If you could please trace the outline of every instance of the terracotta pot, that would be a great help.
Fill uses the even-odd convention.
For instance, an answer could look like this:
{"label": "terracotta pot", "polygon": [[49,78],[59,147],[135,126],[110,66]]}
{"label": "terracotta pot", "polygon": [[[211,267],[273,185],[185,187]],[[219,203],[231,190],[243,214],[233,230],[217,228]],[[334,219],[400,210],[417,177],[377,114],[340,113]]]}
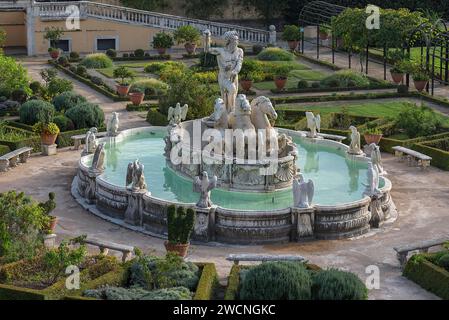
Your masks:
{"label": "terracotta pot", "polygon": [[290,49],[291,50],[293,51],[297,49],[299,45],[299,41],[295,40],[297,41],[288,41],[288,45]]}
{"label": "terracotta pot", "polygon": [[274,81],[275,81],[275,84],[278,90],[280,90],[284,89],[285,86],[287,81],[287,77],[276,77]]}
{"label": "terracotta pot", "polygon": [[185,46],[185,48],[188,54],[191,55],[195,53],[197,46],[195,43],[186,43]]}
{"label": "terracotta pot", "polygon": [[325,32],[320,31],[319,36],[320,40],[327,40],[329,37],[329,35]]}
{"label": "terracotta pot", "polygon": [[130,86],[128,85],[117,85],[117,93],[121,96],[123,97],[127,95],[129,91]]}
{"label": "terracotta pot", "polygon": [[138,106],[143,102],[145,95],[145,94],[140,92],[136,92],[134,93],[129,93],[129,95],[130,99],[133,104],[133,105]]}
{"label": "terracotta pot", "polygon": [[249,91],[251,89],[253,82],[252,80],[246,80],[242,79],[240,82],[241,85],[243,90],[245,91]]}
{"label": "terracotta pot", "polygon": [[41,135],[41,140],[42,144],[47,145],[51,145],[55,144],[55,142],[57,138],[58,134],[56,134],[52,135],[43,133]]}
{"label": "terracotta pot", "polygon": [[50,216],[51,219],[49,223],[48,230],[49,233],[53,233],[55,229],[57,224],[58,218],[54,216]]}
{"label": "terracotta pot", "polygon": [[364,137],[367,144],[370,145],[372,143],[376,143],[374,144],[378,145],[383,135],[381,134],[364,134]]}
{"label": "terracotta pot", "polygon": [[60,51],[58,50],[52,50],[54,51],[50,51],[49,53],[52,59],[57,59],[59,57],[60,53]]}
{"label": "terracotta pot", "polygon": [[190,243],[184,244],[175,244],[168,242],[170,241],[165,241],[164,244],[167,252],[173,252],[180,256],[181,257],[186,257]]}
{"label": "terracotta pot", "polygon": [[413,80],[414,82],[415,88],[420,92],[424,90],[427,85],[428,81],[429,80],[422,81],[424,80]]}
{"label": "terracotta pot", "polygon": [[156,48],[157,51],[159,55],[163,55],[166,54],[167,48]]}
{"label": "terracotta pot", "polygon": [[402,73],[398,73],[392,72],[390,71],[393,81],[397,84],[401,83],[403,80],[404,74]]}

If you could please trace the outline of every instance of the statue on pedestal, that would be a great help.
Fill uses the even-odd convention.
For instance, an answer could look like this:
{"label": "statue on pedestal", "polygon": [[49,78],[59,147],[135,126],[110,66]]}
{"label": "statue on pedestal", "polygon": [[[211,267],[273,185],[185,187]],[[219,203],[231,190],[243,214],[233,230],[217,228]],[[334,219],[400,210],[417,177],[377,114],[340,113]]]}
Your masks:
{"label": "statue on pedestal", "polygon": [[312,112],[306,112],[307,126],[310,130],[309,137],[312,138],[316,138],[317,136],[317,132],[320,132],[321,119],[319,114],[315,116]]}
{"label": "statue on pedestal", "polygon": [[186,103],[182,108],[180,104],[181,103],[177,103],[175,107],[170,107],[168,111],[168,115],[167,120],[168,120],[170,125],[174,126],[179,125],[182,121],[186,119],[188,110],[188,106]]}
{"label": "statue on pedestal", "polygon": [[94,127],[90,129],[89,130],[86,134],[84,151],[83,152],[84,155],[90,154],[95,152],[96,147],[97,149],[98,143],[96,139],[96,134],[98,133],[98,129],[95,127]]}
{"label": "statue on pedestal", "polygon": [[309,208],[312,202],[314,194],[314,185],[313,181],[309,179],[306,183],[302,174],[299,174],[296,179],[293,179],[293,190],[292,188],[293,194],[294,202],[293,206],[297,208]]}
{"label": "statue on pedestal", "polygon": [[147,186],[145,182],[144,171],[144,165],[139,162],[139,160],[134,161],[128,164],[126,180],[126,186],[128,186],[132,183],[132,189],[136,191],[137,190],[143,190],[147,189]]}
{"label": "statue on pedestal", "polygon": [[107,124],[107,130],[108,136],[115,136],[118,134],[119,124],[119,115],[117,112],[113,112],[111,117]]}
{"label": "statue on pedestal", "polygon": [[217,176],[215,176],[211,179],[208,178],[208,173],[204,170],[201,176],[197,176],[193,184],[193,191],[201,194],[200,199],[196,205],[197,207],[204,208],[208,208],[212,206],[213,205],[210,198],[210,194],[211,190],[215,188],[217,185]]}
{"label": "statue on pedestal", "polygon": [[349,147],[348,153],[351,154],[355,155],[359,155],[363,154],[363,151],[361,149],[361,139],[360,134],[355,126],[350,126],[349,129],[351,132],[351,137],[350,135],[351,141]]}

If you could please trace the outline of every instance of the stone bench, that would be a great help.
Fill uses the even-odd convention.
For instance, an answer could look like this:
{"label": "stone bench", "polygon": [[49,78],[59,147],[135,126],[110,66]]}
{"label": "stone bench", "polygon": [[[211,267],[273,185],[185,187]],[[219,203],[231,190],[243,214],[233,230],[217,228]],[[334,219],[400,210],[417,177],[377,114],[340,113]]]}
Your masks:
{"label": "stone bench", "polygon": [[410,252],[427,252],[431,247],[440,246],[449,241],[449,235],[448,237],[429,240],[425,240],[418,242],[404,245],[400,246],[394,247],[395,252],[396,250],[397,257],[400,263],[401,267],[404,267],[407,261],[407,258]]}
{"label": "stone bench", "polygon": [[30,147],[22,147],[22,148],[12,151],[0,157],[0,171],[3,172],[7,171],[9,167],[15,167],[20,163],[26,163],[31,154],[32,148]]}
{"label": "stone bench", "polygon": [[400,157],[402,161],[403,160],[405,159],[408,161],[408,165],[411,166],[413,161],[417,162],[418,166],[424,169],[429,166],[432,159],[432,158],[426,155],[416,151],[400,146],[395,146],[392,148],[395,152],[395,157]]}
{"label": "stone bench", "polygon": [[100,253],[104,255],[108,254],[109,250],[118,251],[122,253],[122,261],[124,262],[129,258],[130,258],[132,254],[134,251],[134,247],[125,245],[118,244],[110,242],[94,239],[87,239],[83,241],[86,244],[92,245],[97,247],[100,249]]}
{"label": "stone bench", "polygon": [[297,255],[274,255],[254,254],[230,254],[226,259],[226,260],[231,261],[233,261],[235,265],[238,265],[240,261],[251,261],[249,262],[258,261],[264,262],[269,261],[293,261],[300,262],[305,261],[305,258],[301,256]]}
{"label": "stone bench", "polygon": [[344,140],[348,138],[346,136],[334,135],[335,134],[318,133],[318,136],[323,137],[325,139],[333,140],[341,143]]}
{"label": "stone bench", "polygon": [[[74,146],[73,150],[79,150],[80,146],[81,146],[83,141],[86,137],[86,134],[83,134],[79,135],[75,135],[70,138],[74,141]],[[107,134],[107,132],[100,132],[94,135],[98,138],[105,137]]]}

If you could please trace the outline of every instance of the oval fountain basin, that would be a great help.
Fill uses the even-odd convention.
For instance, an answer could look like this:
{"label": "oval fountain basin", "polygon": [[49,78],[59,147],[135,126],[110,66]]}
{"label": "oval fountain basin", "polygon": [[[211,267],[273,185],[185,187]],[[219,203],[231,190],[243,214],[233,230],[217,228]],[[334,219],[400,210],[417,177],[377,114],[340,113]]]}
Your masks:
{"label": "oval fountain basin", "polygon": [[[153,197],[169,201],[184,203],[196,203],[199,198],[199,193],[193,193],[192,180],[179,175],[166,165],[166,160],[163,154],[165,145],[163,138],[166,134],[166,128],[153,128],[135,132],[125,136],[120,142],[112,143],[106,139],[105,149],[106,153],[105,170],[101,178],[110,183],[121,187],[125,187],[127,164],[137,159],[145,165],[144,172],[149,191]],[[313,179],[315,187],[314,204],[332,206],[357,201],[364,197],[363,192],[365,188],[367,164],[366,160],[348,157],[340,144],[326,145],[318,143],[311,143],[309,139],[293,135],[293,140],[297,145],[299,153],[297,164],[306,179]],[[260,193],[214,189],[211,194],[211,198],[214,204],[224,208],[255,211],[260,210],[266,211],[291,207],[293,200],[291,188],[274,192]],[[82,158],[83,163],[88,166],[92,160],[92,156]],[[381,179],[380,188],[384,185],[383,179]]]}

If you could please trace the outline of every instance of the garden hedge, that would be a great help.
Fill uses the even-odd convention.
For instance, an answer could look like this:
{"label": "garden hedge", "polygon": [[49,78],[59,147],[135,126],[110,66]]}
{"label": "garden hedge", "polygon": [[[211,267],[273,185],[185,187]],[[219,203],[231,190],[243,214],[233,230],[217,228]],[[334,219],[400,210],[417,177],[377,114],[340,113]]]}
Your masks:
{"label": "garden hedge", "polygon": [[335,92],[356,91],[361,90],[368,90],[389,89],[393,89],[397,88],[397,85],[391,84],[373,84],[368,86],[354,87],[338,87],[334,88],[326,87],[320,87],[316,88],[310,87],[301,89],[297,88],[286,88],[281,90],[275,89],[271,89],[271,92],[275,94],[296,93],[301,93],[322,92],[326,92],[330,93]]}
{"label": "garden hedge", "polygon": [[114,61],[142,61],[161,60],[170,60],[171,58],[172,57],[168,54],[163,54],[165,55],[148,56],[138,57],[137,56],[131,57],[130,56],[126,57],[117,57],[111,59]]}
{"label": "garden hedge", "polygon": [[46,300],[46,296],[38,290],[29,289],[10,285],[0,284],[0,300]]}
{"label": "garden hedge", "polygon": [[147,111],[150,109],[157,109],[159,106],[157,104],[145,103],[138,105],[140,106],[135,106],[134,104],[130,103],[131,104],[127,104],[126,109],[128,111],[137,111],[141,112],[143,111]]}
{"label": "garden hedge", "polygon": [[202,269],[200,278],[193,300],[211,300],[214,296],[214,291],[218,284],[218,277],[216,269],[215,264],[211,263],[196,263],[196,265]]}
{"label": "garden hedge", "polygon": [[24,124],[24,123],[13,121],[8,120],[6,121],[8,126],[17,128],[25,130],[32,132],[33,132],[33,127],[29,125]]}
{"label": "garden hedge", "polygon": [[439,168],[443,170],[449,171],[449,151],[442,150],[428,145],[444,140],[448,141],[449,140],[447,137],[446,139],[442,139],[425,142],[421,143],[417,143],[412,146],[412,149],[422,153],[431,157],[432,157],[431,163],[433,167],[434,166]]}
{"label": "garden hedge", "polygon": [[155,126],[164,126],[168,125],[168,123],[167,116],[163,114],[157,109],[151,108],[148,112],[146,120],[148,122],[152,125]]}
{"label": "garden hedge", "polygon": [[10,150],[9,146],[5,145],[0,145],[0,156],[1,156],[10,152]]}
{"label": "garden hedge", "polygon": [[41,150],[41,138],[26,130],[15,127],[10,126],[6,126],[6,128],[13,129],[18,131],[22,131],[30,136],[26,138],[21,140],[12,141],[4,140],[0,140],[0,145],[4,145],[8,146],[10,150],[15,150],[24,147],[32,147],[34,152],[37,152]]}
{"label": "garden hedge", "polygon": [[[404,276],[413,281],[419,285],[423,288],[437,295],[443,299],[449,300],[449,272],[442,268],[432,263],[419,255],[415,255],[408,261],[404,269],[403,274]],[[420,256],[418,260],[417,256]]]}

